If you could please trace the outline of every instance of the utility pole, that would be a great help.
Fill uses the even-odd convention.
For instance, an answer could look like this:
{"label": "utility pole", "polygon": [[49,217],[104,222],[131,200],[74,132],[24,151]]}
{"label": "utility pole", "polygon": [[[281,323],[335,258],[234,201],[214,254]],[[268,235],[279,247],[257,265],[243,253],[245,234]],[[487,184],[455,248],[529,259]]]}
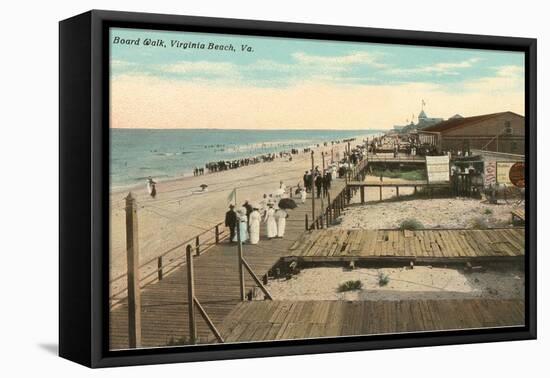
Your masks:
{"label": "utility pole", "polygon": [[324,198],[323,198],[326,193],[325,194],[325,189],[326,187],[324,183],[325,175],[325,154],[323,150],[322,153],[322,174],[323,182],[322,186],[323,190],[321,198],[321,214],[325,213],[324,212]]}
{"label": "utility pole", "polygon": [[315,190],[316,186],[315,185],[314,166],[314,151],[311,151],[311,169],[312,185],[311,189],[312,197],[312,224],[316,223],[315,222]]}
{"label": "utility pole", "polygon": [[128,301],[128,324],[129,348],[136,348],[141,346],[141,302],[139,281],[140,283],[139,260],[138,227],[137,208],[136,201],[131,192],[125,197],[126,203],[125,209],[126,213],[126,239],[127,261],[127,279]]}

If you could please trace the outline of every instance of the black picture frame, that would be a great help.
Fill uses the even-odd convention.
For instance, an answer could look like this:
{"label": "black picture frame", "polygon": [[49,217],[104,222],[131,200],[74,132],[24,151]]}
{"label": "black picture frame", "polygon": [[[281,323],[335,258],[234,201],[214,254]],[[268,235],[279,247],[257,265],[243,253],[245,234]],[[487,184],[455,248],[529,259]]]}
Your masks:
{"label": "black picture frame", "polygon": [[[59,98],[60,156],[59,293],[59,356],[90,367],[101,367],[288,355],[487,342],[535,339],[537,334],[536,295],[536,39],[320,25],[152,14],[94,10],[59,22]],[[527,234],[525,264],[526,289],[525,304],[526,325],[522,327],[414,333],[409,334],[343,337],[323,339],[192,346],[167,348],[108,351],[108,242],[109,208],[108,203],[109,183],[108,148],[109,144],[108,121],[109,91],[108,78],[108,30],[111,26],[149,29],[347,41],[518,51],[525,52],[525,97],[527,182],[526,203],[526,226]]]}

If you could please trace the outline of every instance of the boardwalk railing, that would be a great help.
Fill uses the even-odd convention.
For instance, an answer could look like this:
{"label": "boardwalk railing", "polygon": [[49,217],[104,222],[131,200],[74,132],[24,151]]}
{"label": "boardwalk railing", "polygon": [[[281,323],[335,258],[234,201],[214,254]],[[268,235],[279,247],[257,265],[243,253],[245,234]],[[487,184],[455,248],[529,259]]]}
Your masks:
{"label": "boardwalk railing", "polygon": [[245,284],[244,273],[243,269],[244,267],[258,287],[261,289],[264,294],[265,299],[273,300],[271,295],[254,272],[248,263],[243,256],[243,252],[240,229],[240,225],[241,224],[237,223],[236,230],[238,242],[237,249],[238,247],[238,257],[240,296],[242,302],[246,299],[245,290]]}
{"label": "boardwalk railing", "polygon": [[413,162],[424,163],[426,160],[424,156],[417,155],[413,156],[411,155],[407,155],[403,156],[399,155],[397,157],[379,156],[374,155],[370,154],[367,158],[369,162]]}
{"label": "boardwalk railing", "polygon": [[223,343],[224,341],[222,336],[195,295],[193,257],[193,249],[191,245],[187,245],[186,250],[187,272],[188,305],[189,321],[189,326],[190,344],[196,344],[197,338],[197,328],[195,314],[195,307],[198,309],[200,314],[207,325],[216,338],[218,342]]}
{"label": "boardwalk railing", "polygon": [[[367,158],[364,158],[353,167],[347,170],[345,178],[346,184],[331,202],[330,190],[326,192],[327,202],[327,206],[323,209],[321,209],[319,216],[313,218],[310,224],[308,215],[305,216],[305,229],[307,230],[327,228],[333,223],[334,219],[338,218],[345,207],[345,206],[349,204],[352,196],[357,189],[348,185],[351,180],[356,180],[364,175],[364,172],[369,162]],[[313,191],[311,195],[315,195]]]}
{"label": "boardwalk railing", "polygon": [[[220,222],[208,229],[184,241],[165,251],[159,255],[139,265],[139,287],[143,288],[150,284],[161,280],[166,276],[184,264],[186,260],[185,249],[188,245],[192,244],[192,249],[196,255],[200,255],[206,252],[214,246],[224,240],[229,236],[227,231],[223,227],[223,222]],[[109,281],[110,289],[114,291],[109,297],[111,308],[117,305],[127,297],[127,287],[122,287],[129,274],[123,273]]]}
{"label": "boardwalk railing", "polygon": [[[151,283],[162,280],[164,275],[168,274],[186,263],[188,297],[187,301],[190,344],[197,344],[197,325],[195,317],[195,310],[197,310],[219,343],[225,341],[195,294],[195,288],[193,258],[200,255],[227,238],[227,234],[220,230],[221,222],[198,235],[183,242],[139,266],[139,246],[137,212],[138,207],[135,199],[130,192],[126,199],[126,224],[127,272],[111,280],[110,284],[126,278],[127,287],[111,295],[111,308],[126,298],[123,294],[127,293],[128,313],[128,332],[129,348],[136,348],[141,346],[141,289]],[[245,295],[244,269],[248,272],[254,281],[263,292],[266,299],[272,300],[272,297],[243,256],[243,249],[240,237],[239,222],[236,228],[238,239],[238,261],[240,281],[241,300],[246,300]],[[152,268],[145,275],[141,278],[141,271],[147,268]],[[157,265],[156,270],[149,266],[156,261]],[[175,253],[167,262],[162,260]],[[181,253],[184,246],[185,253]]]}

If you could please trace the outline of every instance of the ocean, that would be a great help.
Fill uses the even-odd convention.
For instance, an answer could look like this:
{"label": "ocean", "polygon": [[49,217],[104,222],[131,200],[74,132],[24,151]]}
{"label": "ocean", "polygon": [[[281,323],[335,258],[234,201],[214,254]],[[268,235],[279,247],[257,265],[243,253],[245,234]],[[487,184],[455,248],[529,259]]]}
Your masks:
{"label": "ocean", "polygon": [[192,175],[194,167],[204,167],[205,163],[223,160],[230,160],[289,150],[293,148],[301,149],[321,143],[363,136],[379,134],[376,130],[244,130],[198,129],[157,130],[147,129],[111,129],[110,166],[111,189],[115,189],[133,186],[144,181],[150,176],[159,181]]}

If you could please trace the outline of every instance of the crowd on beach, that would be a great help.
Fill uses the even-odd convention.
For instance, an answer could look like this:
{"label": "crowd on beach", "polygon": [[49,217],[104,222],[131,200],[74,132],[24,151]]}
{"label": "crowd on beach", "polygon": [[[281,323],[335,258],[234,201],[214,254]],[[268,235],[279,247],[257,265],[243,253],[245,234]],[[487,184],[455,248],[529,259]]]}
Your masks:
{"label": "crowd on beach", "polygon": [[[293,148],[288,151],[282,151],[275,153],[269,153],[256,156],[230,160],[223,160],[206,163],[204,167],[195,167],[193,170],[193,176],[200,176],[206,173],[214,173],[243,167],[255,164],[274,161],[276,159],[287,159],[287,161],[292,161],[292,157],[301,153],[308,153],[312,151],[312,147],[307,147],[301,149]],[[338,140],[322,143],[324,146],[332,145],[354,141],[354,137],[349,139]],[[316,144],[316,147],[320,147],[322,144]]]}

